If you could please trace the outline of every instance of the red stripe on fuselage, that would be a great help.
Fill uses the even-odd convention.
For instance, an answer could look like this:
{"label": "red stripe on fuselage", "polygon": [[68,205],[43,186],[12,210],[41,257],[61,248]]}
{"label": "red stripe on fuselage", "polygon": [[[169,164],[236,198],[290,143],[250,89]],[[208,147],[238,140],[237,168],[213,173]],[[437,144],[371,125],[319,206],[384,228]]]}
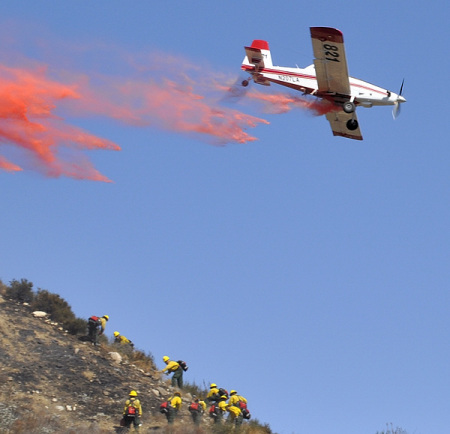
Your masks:
{"label": "red stripe on fuselage", "polygon": [[[246,65],[242,65],[242,69],[251,72],[253,69],[257,73],[263,74],[264,73],[292,76],[304,79],[309,79],[317,81],[316,76],[303,74],[289,71],[285,71],[273,69],[266,68],[256,71],[254,67]],[[354,87],[366,90],[387,96],[387,92],[384,92],[374,88],[360,84],[354,83],[349,83]]]}

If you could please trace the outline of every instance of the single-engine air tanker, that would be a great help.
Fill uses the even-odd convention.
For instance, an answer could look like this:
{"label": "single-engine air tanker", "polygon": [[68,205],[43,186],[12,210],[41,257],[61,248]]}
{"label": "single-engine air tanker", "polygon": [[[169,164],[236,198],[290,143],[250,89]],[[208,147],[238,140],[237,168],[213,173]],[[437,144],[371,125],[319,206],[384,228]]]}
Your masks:
{"label": "single-engine air tanker", "polygon": [[269,86],[271,82],[300,91],[304,94],[311,95],[332,102],[336,108],[327,113],[326,117],[330,124],[334,135],[346,137],[352,139],[363,140],[355,110],[357,106],[367,107],[389,105],[393,106],[393,115],[395,120],[400,111],[400,104],[407,101],[402,95],[403,81],[398,94],[349,76],[344,47],[343,33],[335,28],[321,27],[310,27],[314,57],[314,63],[306,68],[279,67],[273,65],[268,42],[263,40],[254,40],[250,47],[245,47],[245,56],[241,68],[250,74],[249,80],[242,81],[242,86],[247,86],[251,80],[258,84]]}

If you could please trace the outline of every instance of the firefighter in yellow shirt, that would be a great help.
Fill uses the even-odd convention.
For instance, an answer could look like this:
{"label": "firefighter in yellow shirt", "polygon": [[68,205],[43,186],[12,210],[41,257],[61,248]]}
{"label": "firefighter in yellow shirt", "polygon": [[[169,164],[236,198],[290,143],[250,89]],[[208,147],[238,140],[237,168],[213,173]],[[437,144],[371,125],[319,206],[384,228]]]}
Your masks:
{"label": "firefighter in yellow shirt", "polygon": [[247,399],[242,396],[237,394],[236,390],[231,390],[230,394],[230,398],[228,402],[230,406],[234,406],[240,410],[240,418],[235,420],[236,425],[240,425],[242,423],[243,419],[250,419],[251,416],[249,411],[247,407]]}
{"label": "firefighter in yellow shirt", "polygon": [[226,410],[228,405],[226,401],[229,398],[225,395],[222,395],[218,404],[218,406],[222,411],[222,413],[225,413]]}
{"label": "firefighter in yellow shirt", "polygon": [[241,410],[236,406],[228,404],[227,403],[226,410],[229,414],[227,419],[227,423],[229,423],[233,424],[237,427],[238,427],[242,424],[243,418]]}
{"label": "firefighter in yellow shirt", "polygon": [[215,383],[211,383],[210,386],[210,390],[207,395],[205,401],[209,404],[216,402],[220,399],[219,393],[219,389],[218,389],[216,384]]}
{"label": "firefighter in yellow shirt", "polygon": [[247,404],[247,400],[242,396],[237,394],[238,393],[234,390],[231,390],[230,394],[230,398],[228,402],[231,405],[239,407],[239,402],[243,402],[243,403]]}
{"label": "firefighter in yellow shirt", "polygon": [[197,397],[193,396],[194,400],[193,401],[190,405],[188,409],[191,414],[192,420],[195,425],[199,425],[202,417],[202,415],[206,409],[206,403],[202,400],[201,400]]}
{"label": "firefighter in yellow shirt", "polygon": [[214,408],[214,410],[212,413],[210,408],[210,414],[214,419],[214,423],[217,424],[221,424],[223,419],[223,415],[226,411],[228,405],[226,401],[229,398],[225,395],[222,395],[220,398],[218,403],[213,404]]}
{"label": "firefighter in yellow shirt", "polygon": [[169,424],[173,424],[174,421],[177,416],[180,409],[181,409],[182,405],[181,395],[180,392],[175,392],[173,397],[168,400],[170,402],[170,406],[168,407],[168,411],[166,414],[167,419]]}
{"label": "firefighter in yellow shirt", "polygon": [[136,431],[139,430],[139,427],[141,424],[139,419],[142,415],[142,409],[140,401],[137,397],[138,395],[136,391],[132,390],[129,394],[129,399],[125,402],[125,406],[123,412],[123,425],[128,428],[133,424]]}
{"label": "firefighter in yellow shirt", "polygon": [[131,340],[127,339],[126,337],[122,335],[117,331],[115,331],[114,334],[115,339],[114,342],[122,345],[126,345],[127,344],[131,346],[132,347],[134,347],[134,345]]}
{"label": "firefighter in yellow shirt", "polygon": [[169,357],[164,355],[163,360],[166,364],[167,366],[162,370],[158,372],[162,373],[166,373],[166,376],[173,372],[171,383],[173,387],[177,387],[178,386],[181,390],[183,387],[183,370],[179,363],[175,361],[171,361]]}
{"label": "firefighter in yellow shirt", "polygon": [[88,335],[94,346],[95,345],[99,345],[98,339],[104,332],[106,327],[106,323],[109,319],[109,315],[103,315],[102,317],[92,316],[88,319]]}

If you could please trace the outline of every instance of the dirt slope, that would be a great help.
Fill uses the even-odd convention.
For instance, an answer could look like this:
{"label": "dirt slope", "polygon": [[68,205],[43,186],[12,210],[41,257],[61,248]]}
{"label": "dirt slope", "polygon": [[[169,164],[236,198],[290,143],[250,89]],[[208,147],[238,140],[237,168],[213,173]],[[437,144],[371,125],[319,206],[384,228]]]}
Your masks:
{"label": "dirt slope", "polygon": [[[122,408],[130,390],[137,390],[144,410],[142,432],[166,432],[167,423],[163,415],[158,412],[159,404],[171,394],[172,390],[165,381],[160,380],[155,372],[146,372],[126,362],[115,363],[105,347],[96,347],[64,332],[58,325],[53,325],[33,316],[29,307],[0,297],[0,433],[56,432],[61,433],[109,433],[118,431]],[[205,421],[204,429],[194,431],[187,408],[192,396],[183,393],[184,408],[173,432],[208,432],[209,419]]]}

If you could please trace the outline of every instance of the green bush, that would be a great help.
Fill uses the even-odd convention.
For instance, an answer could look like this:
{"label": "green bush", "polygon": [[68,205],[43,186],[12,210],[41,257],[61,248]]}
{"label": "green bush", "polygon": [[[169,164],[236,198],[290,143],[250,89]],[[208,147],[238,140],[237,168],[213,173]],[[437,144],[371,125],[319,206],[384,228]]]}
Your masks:
{"label": "green bush", "polygon": [[20,302],[25,302],[29,303],[33,300],[34,296],[33,289],[33,283],[25,279],[21,279],[20,282],[14,279],[10,282],[10,286],[6,290],[6,295],[7,297]]}
{"label": "green bush", "polygon": [[39,289],[33,300],[31,305],[33,310],[40,310],[48,313],[51,320],[59,323],[72,334],[85,334],[87,327],[87,320],[76,318],[70,306],[63,298],[58,295],[42,289]]}
{"label": "green bush", "polygon": [[59,323],[62,323],[75,319],[75,316],[67,302],[57,294],[50,293],[48,290],[39,289],[32,303],[32,308],[35,310],[41,310],[47,312],[52,320]]}
{"label": "green bush", "polygon": [[183,389],[184,391],[196,396],[200,398],[201,399],[205,399],[209,389],[208,390],[204,381],[203,383],[203,387],[200,386],[195,383],[196,382],[192,383],[188,381],[184,381]]}
{"label": "green bush", "polygon": [[67,329],[70,334],[75,335],[84,335],[86,334],[87,326],[87,321],[81,318],[74,318],[63,323],[65,328],[66,329]]}

